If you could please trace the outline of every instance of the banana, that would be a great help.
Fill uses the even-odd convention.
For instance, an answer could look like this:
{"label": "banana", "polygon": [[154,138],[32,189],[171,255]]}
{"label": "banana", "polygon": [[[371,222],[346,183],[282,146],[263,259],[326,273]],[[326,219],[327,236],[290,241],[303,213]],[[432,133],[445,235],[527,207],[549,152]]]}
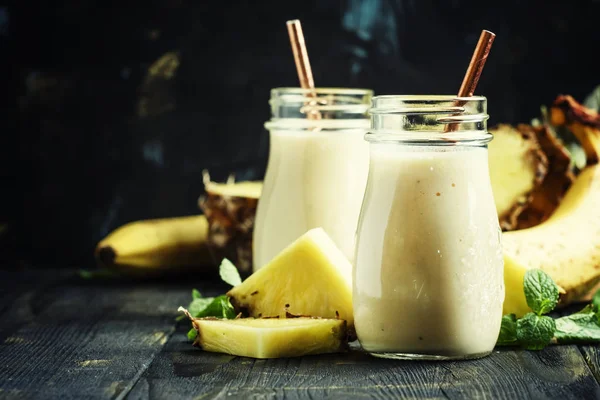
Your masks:
{"label": "banana", "polygon": [[503,233],[502,239],[504,251],[506,298],[504,304],[504,313],[514,313],[520,316],[530,311],[523,294],[523,277],[527,269],[538,268],[548,273],[562,289],[560,304],[564,305],[579,301],[600,281],[600,166],[597,162],[600,154],[600,129],[584,123],[569,121],[568,116],[573,114],[563,110],[564,104],[560,95],[552,109],[552,121],[555,125],[566,124],[582,144],[587,157],[587,165],[579,174],[552,215],[545,222],[530,228]]}
{"label": "banana", "polygon": [[128,269],[149,270],[164,270],[176,267],[201,266],[214,265],[210,250],[207,243],[208,231],[208,221],[204,215],[192,215],[179,217],[134,221],[117,228],[97,244],[95,256],[100,265],[107,267],[119,267]]}

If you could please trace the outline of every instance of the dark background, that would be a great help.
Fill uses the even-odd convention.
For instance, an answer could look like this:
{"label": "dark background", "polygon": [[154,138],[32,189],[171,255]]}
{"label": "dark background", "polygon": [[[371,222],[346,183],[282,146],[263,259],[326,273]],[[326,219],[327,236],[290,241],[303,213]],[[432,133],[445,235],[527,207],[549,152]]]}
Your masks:
{"label": "dark background", "polygon": [[599,66],[595,58],[600,42],[600,1],[537,1],[385,0],[223,1],[159,0],[139,2],[120,2],[81,0],[40,2],[22,1],[0,7],[0,49],[2,56],[2,132],[0,136],[0,258],[11,261],[3,265],[21,265],[79,267],[92,264],[92,249],[101,238],[121,224],[136,219],[194,214],[198,212],[197,200],[203,189],[200,171],[206,167],[217,181],[234,172],[239,179],[262,179],[268,155],[268,135],[262,125],[269,117],[269,88],[298,85],[285,25],[287,19],[301,19],[317,86],[367,87],[379,94],[456,94],[482,28],[498,34],[476,93],[487,96],[490,124],[527,122],[540,115],[540,106],[549,105],[558,94],[571,94],[581,102],[600,83]]}

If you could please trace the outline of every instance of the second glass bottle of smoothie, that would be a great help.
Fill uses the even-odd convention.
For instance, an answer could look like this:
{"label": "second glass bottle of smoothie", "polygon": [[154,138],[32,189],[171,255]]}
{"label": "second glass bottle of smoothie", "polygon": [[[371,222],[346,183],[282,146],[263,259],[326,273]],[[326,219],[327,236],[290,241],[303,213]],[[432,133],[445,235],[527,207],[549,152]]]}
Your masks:
{"label": "second glass bottle of smoothie", "polygon": [[370,90],[354,89],[317,88],[313,91],[297,88],[278,88],[272,90],[270,103],[272,112],[272,119],[264,125],[270,132],[270,152],[262,194],[258,205],[253,238],[253,267],[255,271],[267,263],[282,250],[307,231],[316,227],[322,227],[352,263],[354,255],[356,227],[368,174],[369,162],[369,148],[363,137],[369,126],[368,109],[373,94]]}
{"label": "second glass bottle of smoothie", "polygon": [[[353,279],[353,302],[355,323],[358,339],[365,350],[378,357],[409,359],[450,359],[477,358],[489,354],[493,349],[499,334],[504,296],[503,261],[500,230],[489,176],[487,144],[493,137],[487,131],[487,100],[483,97],[456,98],[452,96],[381,96],[374,98],[371,111],[372,127],[366,137],[371,146],[369,178],[357,231],[357,249]],[[445,131],[451,122],[455,128],[452,132]]]}

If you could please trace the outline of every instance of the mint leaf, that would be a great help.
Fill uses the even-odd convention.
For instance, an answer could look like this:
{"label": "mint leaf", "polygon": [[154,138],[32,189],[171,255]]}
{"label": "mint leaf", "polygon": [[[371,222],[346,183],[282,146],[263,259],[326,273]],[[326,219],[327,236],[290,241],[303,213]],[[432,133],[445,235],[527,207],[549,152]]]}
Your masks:
{"label": "mint leaf", "polygon": [[214,300],[214,298],[210,297],[212,298],[197,298],[192,301],[188,306],[188,310],[193,317],[197,318]]}
{"label": "mint leaf", "polygon": [[513,345],[517,344],[517,331],[516,322],[517,320],[515,314],[506,314],[502,318],[501,326],[499,336],[497,340],[497,345]]}
{"label": "mint leaf", "polygon": [[576,313],[556,319],[556,328],[555,337],[558,343],[564,344],[569,343],[595,343],[600,342],[600,323],[598,307],[594,305],[588,305]]}
{"label": "mint leaf", "polygon": [[211,317],[231,319],[235,318],[236,314],[234,309],[229,300],[229,296],[223,295],[215,298],[201,311],[196,315],[193,316],[196,318]]}
{"label": "mint leaf", "polygon": [[[192,301],[187,308],[189,312],[193,317],[197,317],[197,315],[207,307],[214,299],[213,297],[206,298],[202,298],[201,293],[196,289],[192,289]],[[185,315],[179,315],[176,319],[176,321],[180,321],[186,318]]]}
{"label": "mint leaf", "polygon": [[[192,289],[192,301],[189,305],[187,310],[193,318],[215,317],[218,318],[232,319],[236,317],[235,308],[231,305],[229,297],[225,295],[207,298],[203,298],[201,293],[196,289]],[[242,281],[239,272],[232,262],[224,257],[219,268],[219,273],[222,280],[232,286],[238,286]],[[193,327],[187,334],[188,340],[195,340],[197,333]],[[185,314],[176,318],[177,321],[185,318]]]}
{"label": "mint leaf", "polygon": [[[213,298],[197,299],[193,300],[188,310],[193,317],[196,318],[212,317],[228,319],[232,319],[236,317],[235,310],[231,304],[228,296],[223,295]],[[208,301],[208,304],[202,308],[199,312],[192,312],[192,305],[195,304],[199,305],[200,302]],[[193,328],[188,331],[187,336],[189,340],[195,340],[197,334],[196,330]]]}
{"label": "mint leaf", "polygon": [[234,264],[230,261],[228,259],[224,258],[221,263],[219,269],[219,273],[222,280],[230,285],[234,287],[238,285],[242,282],[240,275],[237,269]]}
{"label": "mint leaf", "polygon": [[529,313],[516,321],[516,334],[519,344],[529,350],[540,350],[550,343],[555,333],[555,321],[550,317],[537,315],[533,313]]}
{"label": "mint leaf", "polygon": [[524,293],[528,306],[539,316],[547,313],[553,310],[558,301],[559,295],[558,287],[549,275],[538,269],[527,270],[524,279]]}
{"label": "mint leaf", "polygon": [[600,290],[597,290],[592,299],[592,304],[597,307],[600,307]]}

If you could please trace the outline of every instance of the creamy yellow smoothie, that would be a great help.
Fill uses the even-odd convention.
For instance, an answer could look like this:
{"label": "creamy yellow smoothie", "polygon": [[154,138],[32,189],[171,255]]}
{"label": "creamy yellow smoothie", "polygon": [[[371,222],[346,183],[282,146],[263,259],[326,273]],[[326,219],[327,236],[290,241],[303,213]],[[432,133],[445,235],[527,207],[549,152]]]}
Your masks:
{"label": "creamy yellow smoothie", "polygon": [[258,206],[254,231],[254,244],[253,263],[255,270],[263,266],[287,246],[310,229],[322,227],[351,262],[354,256],[356,228],[367,178],[369,165],[369,147],[363,138],[369,122],[365,121],[355,121],[357,126],[363,125],[361,129],[343,129],[314,131],[300,130],[274,130],[270,132],[271,148],[263,190]]}
{"label": "creamy yellow smoothie", "polygon": [[363,349],[373,353],[398,353],[466,358],[481,356],[492,351],[499,333],[504,295],[501,237],[488,171],[487,149],[483,147],[455,146],[422,146],[382,143],[371,143],[369,180],[358,228],[358,238],[353,279],[353,302],[357,334]]}

